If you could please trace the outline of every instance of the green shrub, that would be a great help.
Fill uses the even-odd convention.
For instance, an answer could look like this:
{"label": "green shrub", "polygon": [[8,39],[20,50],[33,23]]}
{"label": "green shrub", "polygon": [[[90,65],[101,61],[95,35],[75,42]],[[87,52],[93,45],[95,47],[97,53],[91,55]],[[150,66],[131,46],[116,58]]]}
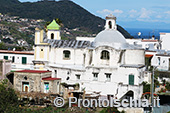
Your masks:
{"label": "green shrub", "polygon": [[9,82],[6,80],[2,80],[4,81],[0,81],[0,113],[5,112],[9,113],[12,112],[10,113],[17,112],[19,109],[18,98],[14,90],[15,89],[10,88],[7,83]]}

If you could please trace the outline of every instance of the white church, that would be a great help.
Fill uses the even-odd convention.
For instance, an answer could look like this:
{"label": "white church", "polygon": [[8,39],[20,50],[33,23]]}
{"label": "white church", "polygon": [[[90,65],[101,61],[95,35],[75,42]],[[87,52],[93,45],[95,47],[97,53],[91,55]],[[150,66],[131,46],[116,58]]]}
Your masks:
{"label": "white church", "polygon": [[142,83],[144,78],[145,60],[145,53],[144,49],[131,45],[127,43],[124,36],[117,30],[116,19],[113,15],[106,16],[106,22],[105,29],[98,34],[93,42],[82,40],[61,40],[60,33],[60,26],[53,19],[53,22],[47,26],[47,31],[36,29],[35,34],[35,48],[34,59],[33,64],[34,62],[35,69],[48,70],[52,71],[52,77],[61,78],[61,83],[74,84],[79,84],[79,88],[76,92],[81,92],[85,91],[87,95],[95,92],[100,92],[100,95],[108,97],[119,98],[117,99],[132,97],[136,99],[141,98],[143,91],[143,87]]}

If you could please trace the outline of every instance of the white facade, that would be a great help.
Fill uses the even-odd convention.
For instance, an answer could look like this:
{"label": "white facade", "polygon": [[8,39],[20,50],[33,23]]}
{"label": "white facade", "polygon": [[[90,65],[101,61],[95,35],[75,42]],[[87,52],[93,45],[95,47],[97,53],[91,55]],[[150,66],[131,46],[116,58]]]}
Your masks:
{"label": "white facade", "polygon": [[169,71],[170,69],[170,55],[166,54],[158,54],[158,53],[154,55],[151,61],[152,65],[157,66],[157,69],[160,71]]}
{"label": "white facade", "polygon": [[[36,65],[35,66],[37,70],[41,62],[44,69],[49,70],[53,72],[52,77],[61,78],[62,83],[72,84],[79,83],[80,87],[78,91],[81,92],[84,90],[88,93],[96,92],[100,92],[100,94],[106,96],[111,95],[115,98],[126,98],[129,94],[135,98],[140,98],[143,92],[143,88],[142,84],[144,77],[144,71],[145,59],[144,61],[145,54],[144,49],[138,48],[134,46],[128,44],[125,39],[121,33],[117,31],[115,22],[117,21],[109,15],[109,22],[111,18],[112,23],[111,25],[107,25],[108,24],[108,20],[106,20],[106,25],[106,29],[99,33],[95,39],[94,42],[78,40],[71,41],[65,40],[58,40],[44,39],[43,45],[35,44],[35,56],[36,54],[35,61]],[[49,59],[46,59],[46,57],[38,58],[44,55],[42,51],[39,55],[39,48],[48,49],[50,51],[46,53]],[[36,37],[35,40],[36,40],[41,37]],[[120,37],[122,39],[117,39]],[[107,35],[106,37],[103,35]],[[113,34],[115,35],[108,35]]]}
{"label": "white facade", "polygon": [[95,39],[95,37],[76,37],[76,40],[83,40],[93,42]]}
{"label": "white facade", "polygon": [[34,53],[30,51],[12,51],[4,50],[0,50],[0,59],[2,59],[11,60],[12,62],[11,66],[12,70],[16,70],[29,69],[34,69],[33,63],[32,62],[34,59]]}
{"label": "white facade", "polygon": [[165,50],[170,50],[170,43],[169,45],[170,39],[170,33],[160,33],[160,39],[162,43],[162,49]]}
{"label": "white facade", "polygon": [[126,39],[126,41],[130,44],[137,45],[141,47],[146,50],[156,50],[161,49],[161,47],[159,41],[154,39]]}

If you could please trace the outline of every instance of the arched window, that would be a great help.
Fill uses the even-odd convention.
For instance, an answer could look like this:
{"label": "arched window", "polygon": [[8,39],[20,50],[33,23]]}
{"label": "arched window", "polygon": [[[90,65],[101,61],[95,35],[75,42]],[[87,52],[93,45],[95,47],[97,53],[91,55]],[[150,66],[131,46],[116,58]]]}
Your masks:
{"label": "arched window", "polygon": [[51,39],[54,39],[54,35],[55,34],[51,33]]}
{"label": "arched window", "polygon": [[109,28],[112,29],[112,23],[113,22],[109,21]]}
{"label": "arched window", "polygon": [[66,59],[70,59],[70,51],[66,50],[64,50],[63,53],[63,58]]}
{"label": "arched window", "polygon": [[109,60],[110,58],[109,52],[105,50],[104,49],[101,53],[101,59],[105,60]]}

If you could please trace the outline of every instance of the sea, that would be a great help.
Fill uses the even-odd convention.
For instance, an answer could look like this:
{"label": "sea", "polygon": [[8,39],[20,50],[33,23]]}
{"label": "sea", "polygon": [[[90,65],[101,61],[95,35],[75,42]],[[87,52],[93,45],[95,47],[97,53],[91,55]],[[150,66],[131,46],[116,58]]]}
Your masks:
{"label": "sea", "polygon": [[[170,29],[152,29],[138,28],[125,28],[125,29],[129,34],[135,38],[137,38],[150,39],[154,34],[155,38],[159,39],[160,38],[160,34],[158,33],[170,33]],[[140,34],[142,35],[137,35]]]}

